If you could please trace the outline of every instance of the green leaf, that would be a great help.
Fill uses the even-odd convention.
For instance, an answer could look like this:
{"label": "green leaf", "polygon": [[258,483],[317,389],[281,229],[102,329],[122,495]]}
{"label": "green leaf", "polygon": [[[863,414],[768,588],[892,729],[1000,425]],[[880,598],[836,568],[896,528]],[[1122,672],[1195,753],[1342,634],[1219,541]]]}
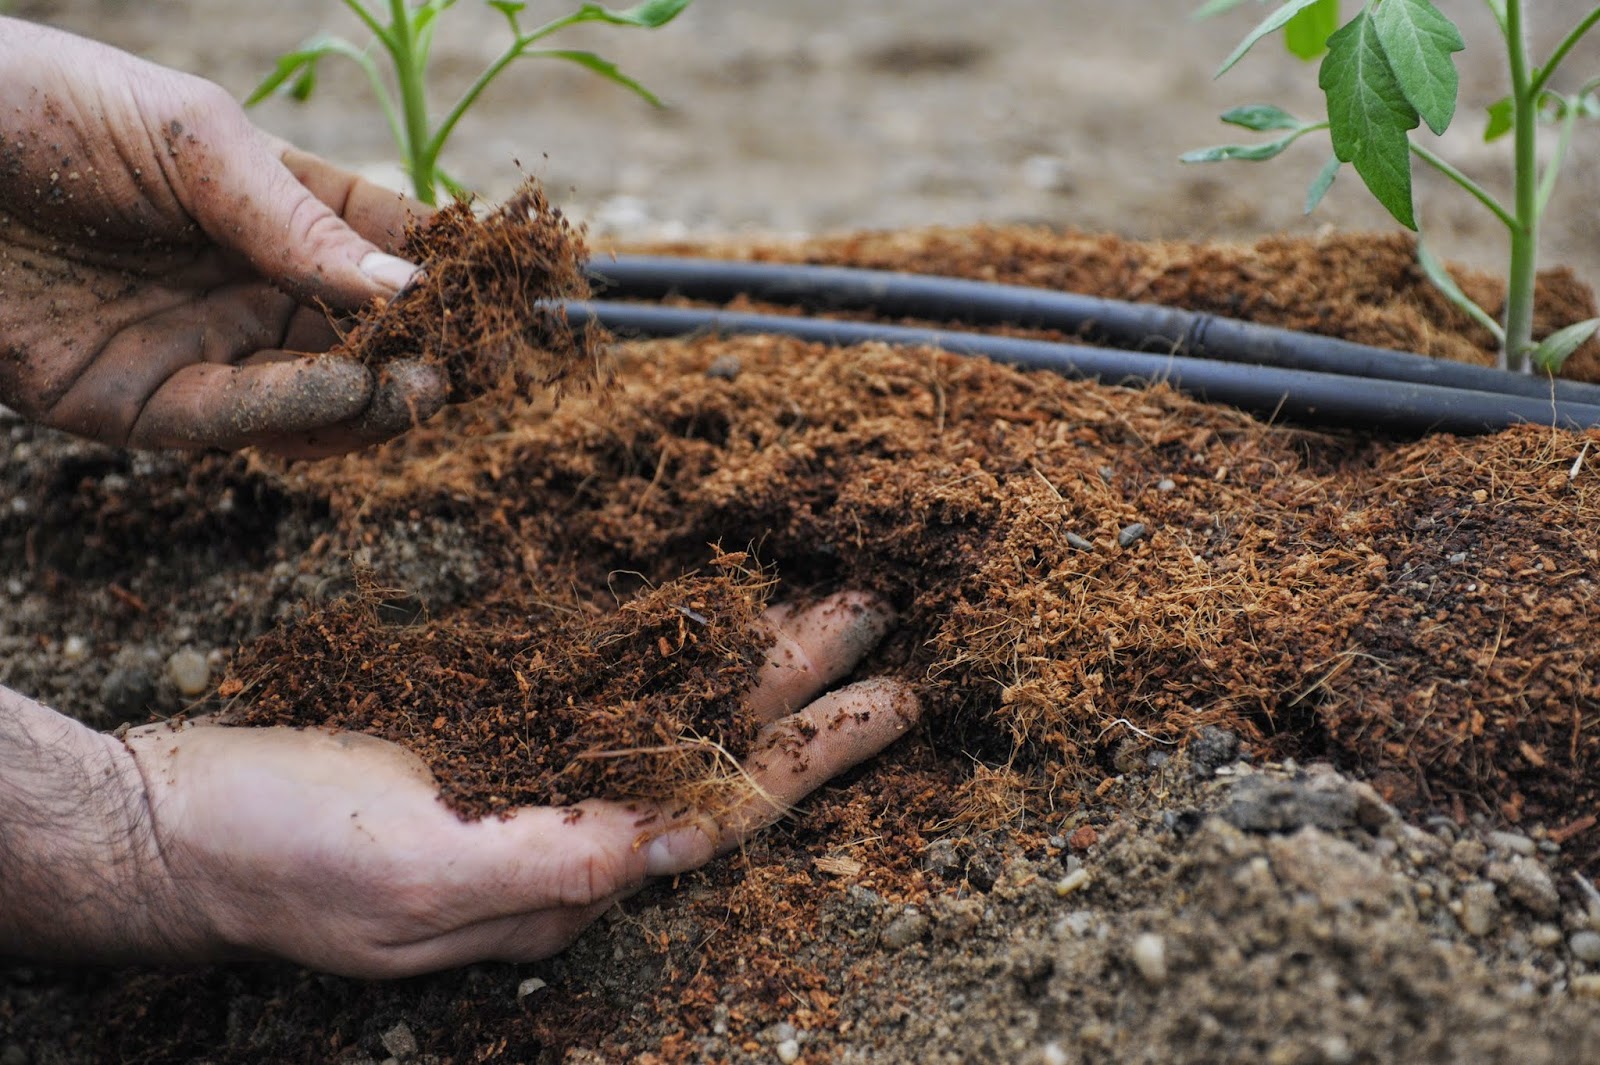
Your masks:
{"label": "green leaf", "polygon": [[1383,0],[1374,7],[1370,18],[1380,46],[1406,99],[1435,134],[1442,134],[1454,117],[1459,80],[1452,54],[1463,49],[1465,44],[1457,27],[1428,0]]}
{"label": "green leaf", "polygon": [[1483,136],[1484,143],[1492,142],[1502,137],[1514,129],[1514,113],[1513,102],[1510,96],[1506,96],[1488,106],[1487,111],[1488,121]]}
{"label": "green leaf", "polygon": [[1417,244],[1418,262],[1431,283],[1453,304],[1466,313],[1491,333],[1499,343],[1504,343],[1504,330],[1497,321],[1463,292],[1445,266],[1431,251],[1420,238]]}
{"label": "green leaf", "polygon": [[1289,52],[1306,61],[1318,59],[1326,50],[1326,41],[1339,26],[1339,0],[1321,0],[1297,13],[1285,26],[1285,42]]}
{"label": "green leaf", "polygon": [[612,63],[593,53],[585,51],[547,49],[529,51],[522,54],[528,57],[541,57],[558,59],[578,64],[628,89],[655,106],[664,107],[662,101],[640,83],[623,73]]}
{"label": "green leaf", "polygon": [[584,3],[576,14],[581,21],[601,21],[609,24],[635,26],[645,28],[657,28],[671,21],[690,5],[693,0],[646,0],[622,10],[614,10],[595,3]]}
{"label": "green leaf", "polygon": [[1532,361],[1535,366],[1551,374],[1558,372],[1566,360],[1580,347],[1600,330],[1600,318],[1592,318],[1563,328],[1545,338],[1532,352]]}
{"label": "green leaf", "polygon": [[1308,188],[1305,202],[1304,213],[1308,215],[1314,212],[1328,192],[1343,164],[1336,156],[1330,158]]}
{"label": "green leaf", "polygon": [[1248,105],[1231,109],[1220,116],[1222,122],[1258,132],[1277,130],[1299,129],[1305,124],[1301,120],[1281,109],[1271,105]]}
{"label": "green leaf", "polygon": [[1273,158],[1280,154],[1298,139],[1301,131],[1297,128],[1294,132],[1270,142],[1247,145],[1240,144],[1215,146],[1183,153],[1179,160],[1186,163],[1195,163],[1240,160],[1247,161],[1261,161]]}
{"label": "green leaf", "polygon": [[281,56],[272,72],[258,84],[244,102],[244,106],[251,107],[288,84],[286,92],[297,100],[304,101],[315,87],[315,65],[328,55],[342,55],[361,63],[366,61],[365,53],[343,38],[326,34],[319,34],[304,42],[299,49]]}
{"label": "green leaf", "polygon": [[1352,163],[1372,194],[1404,227],[1416,229],[1412,197],[1409,131],[1417,126],[1420,117],[1403,92],[1383,50],[1369,9],[1365,9],[1328,39],[1329,51],[1320,68],[1319,83],[1327,98],[1331,138],[1336,156],[1342,161]]}
{"label": "green leaf", "polygon": [[1232,52],[1217,71],[1215,76],[1219,77],[1230,69],[1262,38],[1283,27],[1302,10],[1325,0],[1286,0],[1285,4],[1260,23]]}

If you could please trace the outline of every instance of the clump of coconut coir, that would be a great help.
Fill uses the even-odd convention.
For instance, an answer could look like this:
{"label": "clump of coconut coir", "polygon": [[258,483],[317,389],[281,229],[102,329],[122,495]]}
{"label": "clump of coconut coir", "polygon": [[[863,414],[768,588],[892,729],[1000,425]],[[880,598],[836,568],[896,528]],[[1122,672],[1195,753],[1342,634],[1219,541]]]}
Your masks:
{"label": "clump of coconut coir", "polygon": [[574,331],[557,301],[586,298],[590,291],[582,268],[588,254],[582,231],[550,204],[538,184],[530,178],[507,201],[480,218],[468,201],[459,200],[406,230],[401,254],[422,267],[421,275],[393,299],[363,309],[335,353],[377,368],[396,360],[417,360],[442,368],[448,378],[448,400],[456,404],[505,387],[526,401],[541,389],[587,388],[602,378],[599,339],[594,330]]}
{"label": "clump of coconut coir", "polygon": [[313,726],[364,732],[400,744],[418,755],[437,778],[442,799],[465,819],[530,805],[564,805],[591,797],[690,804],[712,809],[750,793],[736,763],[749,750],[760,726],[743,701],[774,638],[761,617],[771,582],[737,553],[715,558],[716,572],[689,575],[643,591],[607,614],[547,586],[536,593],[520,592],[418,624],[397,626],[382,619],[383,592],[365,581],[359,593],[284,624],[246,648],[222,691],[244,696],[231,724]]}

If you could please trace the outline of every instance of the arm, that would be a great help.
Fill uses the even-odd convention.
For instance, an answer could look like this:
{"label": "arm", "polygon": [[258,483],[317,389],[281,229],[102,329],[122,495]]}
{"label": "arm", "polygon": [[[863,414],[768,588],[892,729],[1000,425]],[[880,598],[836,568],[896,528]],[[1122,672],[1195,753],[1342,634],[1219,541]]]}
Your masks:
{"label": "arm", "polygon": [[186,928],[186,913],[174,895],[157,846],[142,780],[130,752],[120,743],[0,686],[0,953],[113,962],[178,956],[193,933]]}

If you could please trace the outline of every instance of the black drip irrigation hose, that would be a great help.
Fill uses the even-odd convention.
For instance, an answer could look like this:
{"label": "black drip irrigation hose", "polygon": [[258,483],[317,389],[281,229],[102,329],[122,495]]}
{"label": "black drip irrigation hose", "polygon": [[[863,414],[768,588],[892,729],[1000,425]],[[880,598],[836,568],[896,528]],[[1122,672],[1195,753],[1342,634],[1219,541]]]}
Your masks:
{"label": "black drip irrigation hose", "polygon": [[1522,422],[1577,428],[1600,426],[1600,386],[1522,375],[1182,310],[1011,285],[853,268],[638,256],[590,264],[591,277],[601,294],[619,299],[646,300],[675,296],[721,302],[739,295],[819,311],[868,311],[890,316],[1051,329],[1084,336],[1116,347],[1102,348],[957,331],[780,316],[652,307],[607,301],[569,305],[574,323],[593,319],[618,332],[654,336],[704,332],[784,334],[838,345],[874,341],[933,345],[958,354],[980,354],[1009,364],[1113,383],[1161,380],[1202,399],[1296,420],[1404,432],[1489,432]]}
{"label": "black drip irrigation hose", "polygon": [[1068,377],[1120,384],[1163,381],[1197,398],[1304,423],[1345,426],[1400,433],[1442,431],[1464,434],[1490,432],[1523,422],[1579,429],[1600,426],[1600,406],[1457,388],[1101,348],[991,335],[834,320],[592,301],[566,303],[569,320],[578,327],[593,321],[623,336],[662,337],[700,333],[729,334],[768,333],[841,346],[874,341],[907,346],[930,345],[959,355],[980,355],[1021,368],[1049,370]]}

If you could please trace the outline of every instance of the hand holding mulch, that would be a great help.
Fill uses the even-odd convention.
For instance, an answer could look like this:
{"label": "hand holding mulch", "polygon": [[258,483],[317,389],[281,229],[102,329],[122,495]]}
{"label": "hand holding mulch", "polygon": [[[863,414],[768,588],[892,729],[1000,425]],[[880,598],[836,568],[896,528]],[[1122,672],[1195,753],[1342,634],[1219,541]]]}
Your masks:
{"label": "hand holding mulch", "polygon": [[[921,711],[909,688],[875,679],[817,696],[849,673],[880,639],[892,621],[886,608],[857,593],[841,593],[801,612],[777,606],[766,614],[775,638],[743,705],[762,725],[743,765],[750,784],[737,802],[719,809],[693,809],[675,802],[589,800],[562,807],[524,807],[507,816],[465,820],[440,800],[438,783],[420,759],[400,746],[361,733],[281,727],[241,728],[205,723],[137,728],[124,739],[146,784],[151,823],[143,835],[160,854],[167,893],[182,901],[183,922],[165,937],[175,958],[270,955],[333,972],[372,977],[400,976],[486,959],[529,960],[559,952],[585,926],[652,876],[677,875],[743,842],[824,781],[871,756],[909,729]],[[140,913],[171,913],[175,907],[145,898]]]}
{"label": "hand holding mulch", "polygon": [[233,98],[217,86],[60,31],[0,18],[0,136],[5,174],[0,197],[0,402],[41,423],[115,445],[145,448],[258,447],[293,457],[345,452],[396,435],[439,409],[447,387],[439,371],[411,359],[374,371],[352,359],[326,357],[340,338],[328,315],[384,302],[412,280],[415,268],[394,254],[415,205],[271,137],[249,123]]}

